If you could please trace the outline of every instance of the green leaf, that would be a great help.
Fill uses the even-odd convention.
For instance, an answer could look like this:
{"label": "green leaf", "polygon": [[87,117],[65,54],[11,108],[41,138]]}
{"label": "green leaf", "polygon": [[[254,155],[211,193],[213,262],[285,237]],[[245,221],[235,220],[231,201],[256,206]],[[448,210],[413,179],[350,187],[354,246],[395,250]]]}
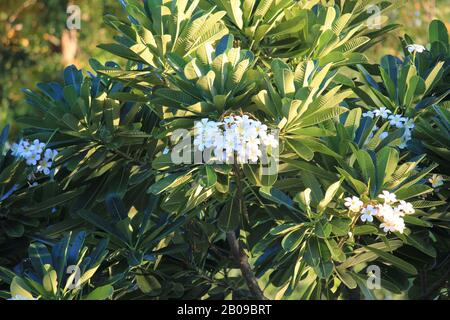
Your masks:
{"label": "green leaf", "polygon": [[410,203],[414,206],[413,207],[417,209],[428,208],[439,206],[447,204],[447,201],[441,200],[432,201],[430,200],[416,200],[418,201],[413,201]]}
{"label": "green leaf", "polygon": [[[363,263],[377,259],[377,254],[369,250],[365,247],[354,250],[354,255],[350,257],[339,266],[345,268],[349,268],[357,265]],[[379,250],[390,251],[394,250],[402,246],[404,243],[400,240],[392,240],[388,242],[380,242],[372,244],[366,247],[374,248]]]}
{"label": "green leaf", "polygon": [[186,183],[191,180],[192,175],[189,171],[188,173],[181,172],[179,173],[171,174],[165,177],[158,181],[148,188],[147,193],[151,193],[157,195],[169,189],[171,189],[176,188],[176,187]]}
{"label": "green leaf", "polygon": [[20,223],[12,222],[14,221],[9,221],[7,220],[4,224],[3,226],[6,233],[8,237],[15,238],[19,238],[23,236],[25,230],[24,226]]}
{"label": "green leaf", "polygon": [[367,151],[363,150],[359,150],[356,154],[357,161],[362,171],[363,176],[365,180],[365,182],[371,182],[371,185],[375,185],[377,180],[376,178],[375,171],[375,167],[371,157]]}
{"label": "green leaf", "polygon": [[236,26],[240,29],[244,28],[243,27],[243,13],[240,7],[241,1],[239,0],[219,0],[218,3],[220,4],[222,8],[226,10],[228,15]]}
{"label": "green leaf", "polygon": [[337,267],[336,270],[337,275],[342,282],[349,288],[351,289],[355,289],[357,287],[357,283],[356,282],[351,275],[351,273],[347,272],[348,271],[344,268]]}
{"label": "green leaf", "polygon": [[51,265],[52,263],[52,258],[50,253],[45,245],[39,242],[35,242],[30,245],[28,251],[28,255],[30,259],[33,266],[33,268],[40,276],[44,276],[45,270],[44,266],[47,265]]}
{"label": "green leaf", "polygon": [[363,225],[359,226],[356,226],[353,231],[353,234],[356,235],[375,234],[379,231],[378,230],[375,226],[371,225]]}
{"label": "green leaf", "polygon": [[444,63],[444,61],[439,61],[435,66],[428,75],[426,79],[425,80],[425,85],[426,89],[424,95],[428,94],[435,85],[440,79],[441,78],[444,71],[443,67]]}
{"label": "green leaf", "polygon": [[318,205],[318,211],[321,212],[325,210],[325,209],[332,200],[341,186],[342,180],[339,180],[328,187],[328,188],[323,199],[322,199]]}
{"label": "green leaf", "polygon": [[114,290],[113,286],[109,285],[104,285],[106,286],[102,286],[95,289],[84,298],[84,300],[103,300],[107,299],[113,295]]}
{"label": "green leaf", "polygon": [[161,293],[162,287],[159,281],[154,276],[150,275],[136,275],[136,281],[139,288],[143,293],[148,294],[154,296],[155,296]]}
{"label": "green leaf", "polygon": [[34,214],[42,212],[42,211],[54,208],[60,205],[62,205],[78,196],[79,195],[84,191],[81,187],[79,189],[66,192],[56,196],[54,196],[46,200],[28,208],[25,208],[24,210],[26,214]]}
{"label": "green leaf", "polygon": [[381,250],[375,248],[373,247],[368,246],[364,247],[366,248],[373,252],[382,259],[409,274],[413,275],[417,275],[418,273],[416,268],[411,264],[391,254]]}
{"label": "green leaf", "polygon": [[332,257],[332,259],[336,261],[341,262],[345,261],[346,257],[345,253],[343,251],[339,246],[337,242],[333,239],[325,239],[325,244],[326,242],[327,246],[331,253]]}
{"label": "green leaf", "polygon": [[417,217],[409,215],[405,215],[403,218],[405,222],[405,223],[409,224],[418,225],[418,226],[430,228],[433,227],[433,224],[427,221],[420,219]]}
{"label": "green leaf", "polygon": [[201,173],[203,174],[200,181],[201,181],[203,187],[208,188],[209,188],[215,185],[217,181],[217,175],[215,171],[211,166],[207,165],[205,165],[202,169]]}
{"label": "green leaf", "polygon": [[125,206],[123,202],[119,197],[114,194],[111,194],[107,196],[106,201],[105,200],[107,209],[111,216],[115,220],[122,220],[127,218],[128,217],[128,213],[125,208]]}
{"label": "green leaf", "polygon": [[381,190],[383,184],[390,180],[392,175],[396,169],[399,158],[399,154],[397,150],[389,147],[382,148],[377,154],[376,166],[377,172],[377,191]]}
{"label": "green leaf", "polygon": [[406,244],[414,247],[420,251],[434,258],[436,257],[437,253],[434,247],[428,244],[424,241],[420,239],[413,235],[404,235],[404,236],[406,240]]}
{"label": "green leaf", "polygon": [[23,280],[23,279],[17,276],[15,276],[12,281],[10,287],[11,296],[13,296],[13,297],[17,295],[22,296],[26,298],[33,299],[33,297],[31,293],[31,289],[28,286]]}
{"label": "green leaf", "polygon": [[288,233],[301,227],[302,226],[295,223],[284,223],[286,224],[282,224],[275,227],[270,230],[270,234],[275,236],[284,235]]}
{"label": "green leaf", "polygon": [[353,178],[352,174],[339,167],[336,167],[336,169],[341,175],[345,177],[345,178],[352,186],[357,192],[359,194],[365,194],[367,190],[367,186],[361,181],[357,179]]}
{"label": "green leaf", "polygon": [[[44,276],[42,282],[43,280],[43,286],[46,291],[51,294],[56,295],[58,288],[57,278],[57,274],[55,270],[51,269],[49,269]],[[50,267],[50,264],[46,266]]]}
{"label": "green leaf", "polygon": [[429,28],[429,39],[430,43],[432,43],[438,41],[442,42],[444,45],[448,45],[449,38],[448,36],[448,32],[445,25],[442,21],[438,20],[434,20],[430,23]]}
{"label": "green leaf", "polygon": [[331,223],[332,227],[332,233],[337,236],[347,236],[349,229],[351,221],[351,219],[347,218],[333,218],[330,223]]}
{"label": "green leaf", "polygon": [[416,185],[413,185],[406,189],[403,189],[395,192],[396,195],[398,199],[405,200],[419,196],[433,191],[433,188],[424,184],[420,184]]}
{"label": "green leaf", "polygon": [[305,251],[304,258],[307,264],[313,268],[318,277],[323,279],[327,279],[331,276],[333,269],[333,264],[330,260],[331,254],[326,244],[321,240],[315,237],[313,237],[308,240]]}
{"label": "green leaf", "polygon": [[78,211],[77,214],[84,219],[95,226],[106,232],[110,235],[115,237],[119,240],[126,244],[128,244],[129,238],[128,239],[128,234],[125,234],[119,230],[108,221],[106,220],[94,213],[83,209]]}
{"label": "green leaf", "polygon": [[306,230],[304,228],[300,228],[300,229],[292,231],[286,235],[283,239],[281,243],[283,249],[287,252],[291,252],[297,249],[304,239]]}
{"label": "green leaf", "polygon": [[337,107],[333,107],[319,110],[315,112],[308,116],[302,117],[299,123],[299,125],[304,126],[302,127],[310,126],[321,123],[327,120],[332,119],[349,110],[343,107],[335,106]]}
{"label": "green leaf", "polygon": [[331,224],[327,222],[321,223],[322,222],[317,222],[315,225],[315,235],[320,238],[328,238],[330,235],[332,231],[332,226]]}
{"label": "green leaf", "polygon": [[360,124],[362,112],[360,107],[349,111],[347,117],[345,121],[344,126],[349,133],[352,138],[354,138],[356,132]]}
{"label": "green leaf", "polygon": [[275,188],[271,187],[260,187],[259,192],[264,198],[279,204],[284,205],[292,210],[297,212],[298,210],[297,209],[293,207],[293,202],[291,198],[287,195],[281,191]]}
{"label": "green leaf", "polygon": [[241,210],[238,198],[235,194],[225,205],[219,215],[218,222],[218,228],[225,232],[230,232],[235,230],[239,227],[241,219]]}
{"label": "green leaf", "polygon": [[287,144],[288,144],[293,151],[300,157],[308,161],[311,161],[314,156],[314,152],[305,144],[297,140],[290,139],[286,139]]}

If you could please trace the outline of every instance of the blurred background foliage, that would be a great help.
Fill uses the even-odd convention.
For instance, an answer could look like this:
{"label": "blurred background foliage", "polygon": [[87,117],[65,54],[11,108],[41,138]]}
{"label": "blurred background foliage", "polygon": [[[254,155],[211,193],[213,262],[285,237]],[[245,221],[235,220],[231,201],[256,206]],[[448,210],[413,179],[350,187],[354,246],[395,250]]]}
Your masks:
{"label": "blurred background foliage", "polygon": [[[111,13],[118,16],[124,15],[119,0],[0,0],[0,127],[7,123],[11,124],[13,132],[18,130],[21,126],[15,122],[15,118],[27,112],[27,107],[21,91],[22,88],[34,88],[36,83],[61,80],[64,66],[72,64],[89,71],[89,58],[93,56],[102,62],[112,59],[111,55],[97,47],[98,44],[111,42],[111,38],[113,34],[103,22],[103,15]],[[403,7],[392,13],[391,21],[401,25],[396,31],[392,32],[381,42],[372,48],[367,54],[371,62],[376,62],[380,56],[387,54],[398,54],[400,50],[398,38],[406,33],[412,36],[418,44],[427,43],[427,26],[435,18],[442,20],[450,28],[450,0],[408,0]],[[66,28],[66,21],[69,16],[66,9],[70,4],[78,5],[81,10],[81,29],[70,31]]]}
{"label": "blurred background foliage", "polygon": [[[44,81],[56,81],[61,79],[64,67],[73,63],[80,68],[89,69],[89,58],[95,56],[102,61],[112,59],[111,55],[96,47],[100,43],[109,41],[112,35],[103,23],[103,15],[110,13],[118,15],[122,13],[120,2],[112,0],[28,0],[24,1],[10,0],[1,0],[0,5],[0,127],[7,123],[13,124],[13,128],[18,129],[13,119],[27,112],[21,88],[34,88],[37,83]],[[78,5],[81,10],[81,29],[70,31],[66,28],[66,21],[70,15],[67,12],[67,7],[72,4]]]}

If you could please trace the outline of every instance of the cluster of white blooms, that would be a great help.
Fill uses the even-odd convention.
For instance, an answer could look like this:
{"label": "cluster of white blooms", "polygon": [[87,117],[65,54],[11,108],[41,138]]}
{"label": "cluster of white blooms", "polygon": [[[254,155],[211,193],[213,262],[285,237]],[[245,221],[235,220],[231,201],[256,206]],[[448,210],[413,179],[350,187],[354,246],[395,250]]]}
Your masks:
{"label": "cluster of white blooms", "polygon": [[416,52],[421,53],[427,49],[422,45],[416,44],[409,44],[411,45],[407,45],[406,48],[409,52],[410,53]]}
{"label": "cluster of white blooms", "polygon": [[41,172],[46,175],[50,175],[52,164],[58,153],[57,151],[45,147],[45,143],[41,142],[37,139],[32,142],[22,139],[18,143],[14,143],[11,148],[12,155],[18,158],[24,159],[27,165],[35,167],[35,172]]}
{"label": "cluster of white blooms", "polygon": [[[401,139],[401,143],[398,148],[405,149],[408,141],[411,140],[411,132],[415,126],[413,120],[407,117],[403,117],[402,115],[394,115],[390,110],[385,107],[380,108],[375,110],[371,110],[364,113],[363,114],[364,117],[374,118],[375,117],[380,117],[381,119],[388,120],[390,125],[397,128],[404,128],[405,131]],[[383,132],[380,136],[381,139],[387,138],[388,134],[387,132]],[[374,126],[373,131],[377,131],[380,127]]]}
{"label": "cluster of white blooms", "polygon": [[233,160],[235,155],[238,163],[257,162],[262,155],[261,146],[274,148],[278,147],[278,141],[275,136],[267,132],[267,126],[256,120],[251,119],[246,115],[241,116],[231,115],[226,117],[220,122],[212,121],[208,119],[203,119],[195,124],[194,135],[194,144],[200,152],[213,147],[214,155],[218,161],[227,162]]}
{"label": "cluster of white blooms", "polygon": [[377,217],[381,222],[380,227],[386,232],[393,232],[397,231],[403,233],[405,226],[403,216],[406,214],[411,214],[415,212],[412,204],[402,200],[397,200],[396,195],[387,191],[383,191],[378,197],[384,201],[381,203],[377,201],[370,201],[369,203],[365,204],[356,196],[345,198],[345,205],[348,209],[350,211],[354,213],[361,213],[360,217],[363,222],[373,222],[373,217]]}

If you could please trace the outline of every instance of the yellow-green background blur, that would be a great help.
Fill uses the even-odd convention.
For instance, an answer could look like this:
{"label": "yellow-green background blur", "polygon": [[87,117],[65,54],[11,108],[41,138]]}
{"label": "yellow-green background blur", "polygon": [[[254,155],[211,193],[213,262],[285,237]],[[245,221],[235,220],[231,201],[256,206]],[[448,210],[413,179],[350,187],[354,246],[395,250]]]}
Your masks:
{"label": "yellow-green background blur", "polygon": [[[114,32],[103,24],[103,15],[109,13],[123,16],[119,0],[0,0],[0,128],[9,123],[13,125],[14,131],[20,127],[14,122],[16,117],[25,113],[29,107],[25,104],[20,88],[35,88],[37,83],[44,81],[56,81],[60,80],[64,66],[72,63],[81,68],[89,70],[89,58],[94,57],[103,62],[115,58],[95,47],[101,43],[111,42]],[[391,14],[391,21],[403,25],[399,29],[387,35],[383,41],[367,53],[372,62],[377,62],[384,54],[399,54],[400,49],[398,37],[406,33],[413,37],[416,43],[423,44],[427,42],[427,26],[432,19],[437,18],[445,22],[450,30],[450,0],[408,0],[403,7]],[[69,42],[69,48],[67,48],[67,40],[68,32],[66,28],[67,8],[71,4],[79,5],[81,11],[81,28]],[[63,57],[74,50],[77,55],[68,59]]]}

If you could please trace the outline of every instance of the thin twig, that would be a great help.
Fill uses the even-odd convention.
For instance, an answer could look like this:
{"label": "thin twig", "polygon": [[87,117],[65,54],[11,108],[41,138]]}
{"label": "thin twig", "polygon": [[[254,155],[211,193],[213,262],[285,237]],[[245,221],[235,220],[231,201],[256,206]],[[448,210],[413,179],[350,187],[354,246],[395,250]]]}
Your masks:
{"label": "thin twig", "polygon": [[15,21],[16,21],[20,14],[28,8],[36,4],[37,0],[29,0],[22,3],[22,5],[12,14],[11,14],[7,21],[11,26]]}
{"label": "thin twig", "polygon": [[110,149],[110,151],[118,155],[139,165],[143,167],[147,165],[148,164],[144,162],[134,158],[125,153],[120,150],[116,149]]}

